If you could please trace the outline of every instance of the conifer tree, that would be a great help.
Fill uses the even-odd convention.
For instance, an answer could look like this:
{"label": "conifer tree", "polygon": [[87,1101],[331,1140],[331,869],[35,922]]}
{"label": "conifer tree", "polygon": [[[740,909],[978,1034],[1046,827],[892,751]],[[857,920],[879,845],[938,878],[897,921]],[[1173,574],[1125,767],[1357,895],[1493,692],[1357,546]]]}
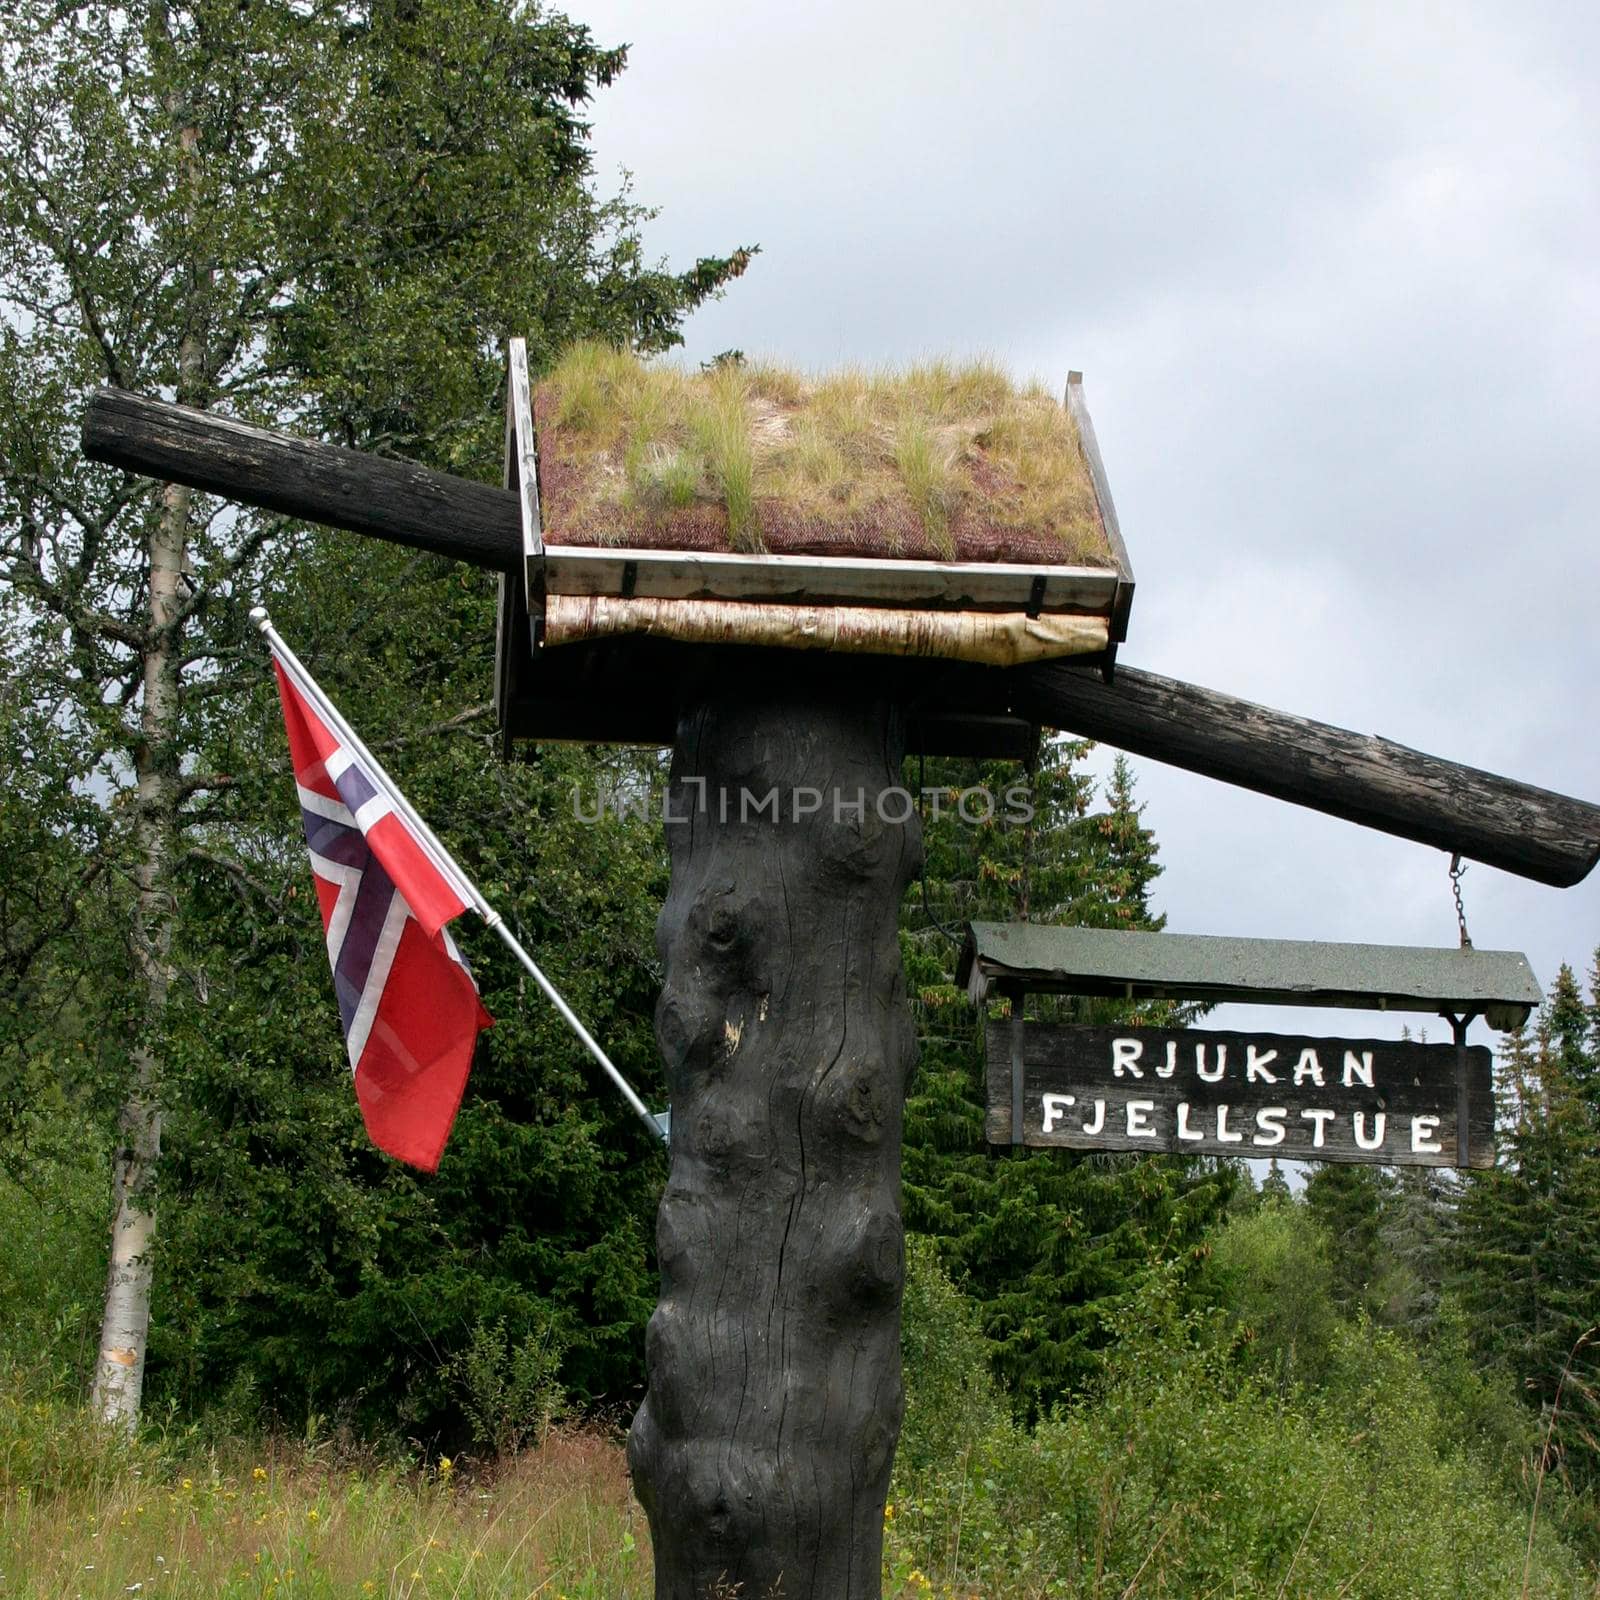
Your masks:
{"label": "conifer tree", "polygon": [[1372,1166],[1322,1163],[1312,1166],[1304,1191],[1305,1204],[1329,1239],[1333,1293],[1340,1308],[1349,1312],[1364,1306],[1370,1308],[1373,1288],[1380,1276],[1380,1240],[1385,1199],[1382,1172]]}
{"label": "conifer tree", "polygon": [[[926,881],[907,897],[901,933],[922,1051],[906,1112],[905,1196],[907,1228],[933,1238],[946,1265],[976,1300],[997,1370],[1023,1402],[1045,1405],[1092,1374],[1109,1315],[1154,1261],[1188,1258],[1236,1182],[1231,1167],[1166,1157],[1082,1156],[1062,1151],[985,1152],[982,1023],[952,982],[959,937],[967,921],[1023,919],[1052,924],[1157,929],[1164,920],[1149,906],[1149,889],[1160,870],[1154,837],[1143,822],[1126,762],[1114,765],[1105,807],[1096,807],[1093,782],[1080,768],[1087,746],[1056,739],[1046,744],[1026,787],[1031,816],[1004,802],[1020,775],[1010,764],[949,761],[910,766],[910,780],[940,789],[939,815],[925,810]],[[1030,1003],[1030,1014],[1044,1020],[1107,1021],[1128,1011],[1112,1002],[1046,996]],[[964,818],[958,797],[982,790],[998,797],[992,818],[971,798]],[[1148,1008],[1149,1021],[1172,1020],[1171,1006]]]}
{"label": "conifer tree", "polygon": [[1600,1416],[1598,1353],[1584,1338],[1600,1319],[1600,1149],[1596,1145],[1595,1061],[1586,1048],[1590,1013],[1570,967],[1562,966],[1530,1039],[1521,1031],[1510,1037],[1501,1062],[1502,1118],[1496,1168],[1470,1174],[1461,1202],[1453,1281],[1481,1355],[1508,1370],[1529,1402],[1549,1413],[1562,1395],[1553,1435],[1561,1449],[1561,1465],[1583,1486],[1593,1485],[1600,1470],[1600,1450],[1595,1444]]}

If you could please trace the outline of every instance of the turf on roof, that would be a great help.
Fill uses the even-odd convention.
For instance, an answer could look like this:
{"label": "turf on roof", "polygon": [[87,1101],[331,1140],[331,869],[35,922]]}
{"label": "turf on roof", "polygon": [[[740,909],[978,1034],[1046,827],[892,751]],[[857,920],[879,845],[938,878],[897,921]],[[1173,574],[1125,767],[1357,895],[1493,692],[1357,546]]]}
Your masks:
{"label": "turf on roof", "polygon": [[587,343],[573,348],[535,392],[541,500],[546,539],[557,544],[1111,566],[1107,543],[1072,421],[1060,403],[1041,387],[1019,387],[992,365],[932,363],[890,373],[841,372],[810,378],[767,364],[727,365],[696,374]]}

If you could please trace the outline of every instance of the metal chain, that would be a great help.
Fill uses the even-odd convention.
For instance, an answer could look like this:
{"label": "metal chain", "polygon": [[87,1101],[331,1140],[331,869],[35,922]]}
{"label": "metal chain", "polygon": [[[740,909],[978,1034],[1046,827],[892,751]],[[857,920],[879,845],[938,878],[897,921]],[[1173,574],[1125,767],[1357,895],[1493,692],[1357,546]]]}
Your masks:
{"label": "metal chain", "polygon": [[1467,869],[1463,866],[1460,854],[1456,853],[1452,857],[1449,871],[1459,929],[1460,947],[1466,951],[1473,948],[1466,921],[1461,884],[1462,877]]}

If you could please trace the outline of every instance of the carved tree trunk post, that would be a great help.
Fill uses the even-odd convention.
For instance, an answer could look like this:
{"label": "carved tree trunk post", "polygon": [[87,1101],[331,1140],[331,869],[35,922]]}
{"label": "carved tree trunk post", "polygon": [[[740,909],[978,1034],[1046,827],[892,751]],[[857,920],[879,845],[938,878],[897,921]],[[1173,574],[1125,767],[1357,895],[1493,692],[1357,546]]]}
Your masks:
{"label": "carved tree trunk post", "polygon": [[711,693],[680,722],[671,789],[671,886],[656,935],[666,971],[656,1019],[672,1102],[671,1169],[657,1224],[663,1289],[646,1341],[650,1391],[632,1426],[628,1456],[655,1543],[657,1600],[700,1600],[738,1584],[741,1600],[875,1600],[880,1595],[882,1513],[903,1409],[899,1340],[904,1259],[900,1204],[901,1107],[916,1050],[896,932],[900,896],[920,865],[920,823],[899,784],[903,736],[895,709],[854,696],[843,672],[786,689],[753,683]]}

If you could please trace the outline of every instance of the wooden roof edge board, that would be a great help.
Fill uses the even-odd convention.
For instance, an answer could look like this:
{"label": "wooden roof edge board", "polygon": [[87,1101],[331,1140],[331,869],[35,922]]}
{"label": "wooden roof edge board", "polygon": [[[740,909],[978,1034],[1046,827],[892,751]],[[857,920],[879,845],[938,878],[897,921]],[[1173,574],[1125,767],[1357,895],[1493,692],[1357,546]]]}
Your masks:
{"label": "wooden roof edge board", "polygon": [[1119,575],[1119,586],[1112,613],[1112,643],[1125,642],[1135,586],[1135,578],[1116,512],[1093,424],[1083,392],[1083,374],[1078,371],[1069,371],[1065,399],[1066,407],[1075,427],[1097,500],[1109,548]]}
{"label": "wooden roof edge board", "polygon": [[526,605],[529,617],[531,644],[537,648],[542,632],[545,567],[530,380],[525,338],[514,337],[509,340],[507,354],[505,487],[517,497]]}
{"label": "wooden roof edge board", "polygon": [[737,600],[880,605],[931,605],[956,609],[1025,611],[1041,584],[1040,610],[1082,610],[1109,616],[1116,603],[1121,579],[1106,568],[1026,564],[760,554],[549,544],[543,553],[547,592],[580,595],[623,595],[640,598]]}
{"label": "wooden roof edge board", "polygon": [[1519,1024],[1543,997],[1525,956],[1517,952],[1261,939],[1048,926],[1025,923],[971,923],[968,927],[956,978],[977,1004],[999,985],[1034,991],[1292,1005],[1319,1005],[1429,1013],[1476,1011],[1502,1030]]}

